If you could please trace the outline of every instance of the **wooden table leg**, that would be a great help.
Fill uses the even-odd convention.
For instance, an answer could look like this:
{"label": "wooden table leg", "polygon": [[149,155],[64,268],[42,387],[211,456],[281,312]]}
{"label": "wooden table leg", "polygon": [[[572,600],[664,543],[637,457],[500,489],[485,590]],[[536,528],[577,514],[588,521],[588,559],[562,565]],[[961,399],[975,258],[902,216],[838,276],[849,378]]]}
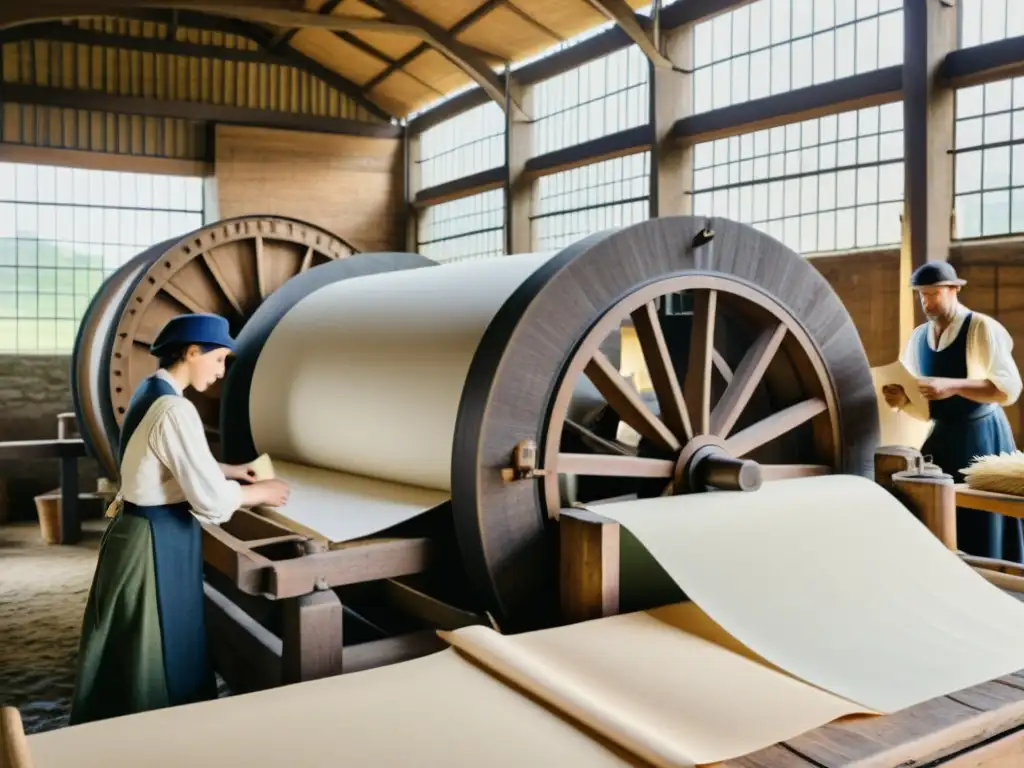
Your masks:
{"label": "wooden table leg", "polygon": [[560,578],[561,612],[563,622],[570,623],[595,619],[617,614],[619,609],[619,566],[620,528],[618,523],[583,509],[562,509],[559,520]]}
{"label": "wooden table leg", "polygon": [[81,538],[81,528],[78,510],[79,485],[78,478],[78,462],[76,457],[61,457],[60,462],[60,484],[61,494],[60,517],[60,544],[69,545],[77,543]]}
{"label": "wooden table leg", "polygon": [[285,601],[283,617],[281,676],[283,685],[342,674],[342,605],[336,594],[330,590],[322,590]]}

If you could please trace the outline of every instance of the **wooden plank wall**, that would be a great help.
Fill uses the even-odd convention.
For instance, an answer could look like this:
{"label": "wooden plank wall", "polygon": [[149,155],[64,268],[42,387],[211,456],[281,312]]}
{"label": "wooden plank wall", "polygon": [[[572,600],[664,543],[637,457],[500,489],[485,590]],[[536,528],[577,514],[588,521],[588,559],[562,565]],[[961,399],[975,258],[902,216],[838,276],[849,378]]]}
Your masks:
{"label": "wooden plank wall", "polygon": [[[162,100],[254,108],[315,116],[344,118],[375,123],[382,122],[347,96],[306,72],[280,64],[224,60],[195,56],[182,56],[118,48],[115,44],[97,45],[45,40],[16,41],[0,46],[0,70],[4,83]],[[0,106],[0,141],[12,144],[164,158],[208,160],[207,124],[199,121],[5,103]],[[115,41],[120,37],[175,41],[257,53],[256,43],[235,35],[119,18],[102,17],[65,22],[68,26]]]}
{"label": "wooden plank wall", "polygon": [[[848,310],[859,332],[871,365],[878,366],[892,362],[900,353],[898,338],[899,252],[891,249],[811,258],[811,262],[831,284]],[[1024,372],[1024,239],[1009,239],[957,244],[951,249],[950,260],[968,284],[961,293],[961,301],[970,308],[994,317],[1007,328],[1014,340],[1014,357],[1019,368]],[[1007,415],[1020,444],[1024,437],[1024,410],[1018,402],[1007,409]]]}
{"label": "wooden plank wall", "polygon": [[215,167],[219,216],[223,218],[248,214],[275,214],[297,218],[317,224],[335,233],[361,251],[403,250],[404,246],[403,152],[401,140],[298,132],[236,126],[218,125],[215,134]]}

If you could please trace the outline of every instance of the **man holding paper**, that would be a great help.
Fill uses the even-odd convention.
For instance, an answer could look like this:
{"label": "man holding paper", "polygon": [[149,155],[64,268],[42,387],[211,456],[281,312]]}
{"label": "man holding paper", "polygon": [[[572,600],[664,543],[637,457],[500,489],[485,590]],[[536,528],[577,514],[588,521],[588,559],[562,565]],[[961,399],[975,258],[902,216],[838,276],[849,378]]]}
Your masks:
{"label": "man holding paper", "polygon": [[[959,483],[965,480],[960,470],[968,466],[974,457],[1015,451],[1016,445],[1003,407],[1013,404],[1021,394],[1022,380],[1012,356],[1012,338],[1003,326],[992,318],[970,310],[959,302],[958,293],[965,283],[948,262],[937,261],[924,264],[912,274],[911,287],[916,291],[928,321],[914,330],[900,361],[917,379],[917,387],[928,403],[933,428],[921,451]],[[1021,520],[987,512],[957,508],[958,547],[967,554],[1024,562],[1024,531]],[[891,407],[902,408],[910,402],[906,392],[900,384],[883,386],[883,396]]]}

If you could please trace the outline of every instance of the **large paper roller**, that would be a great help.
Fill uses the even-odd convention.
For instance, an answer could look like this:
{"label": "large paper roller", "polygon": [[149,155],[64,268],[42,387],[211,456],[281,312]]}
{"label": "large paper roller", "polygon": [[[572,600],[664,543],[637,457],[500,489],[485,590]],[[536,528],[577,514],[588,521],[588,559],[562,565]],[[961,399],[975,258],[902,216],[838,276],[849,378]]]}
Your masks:
{"label": "large paper roller", "polygon": [[[373,533],[450,500],[464,565],[489,610],[504,628],[535,626],[551,611],[555,573],[547,527],[566,499],[564,478],[584,479],[573,499],[585,503],[621,495],[652,496],[728,488],[756,488],[761,482],[835,472],[869,475],[877,436],[877,404],[864,350],[849,316],[828,284],[811,265],[770,237],[731,221],[678,216],[593,235],[555,254],[523,255],[371,274],[321,285],[273,312],[267,307],[269,332],[242,347],[225,387],[224,454],[236,462],[266,451],[295,488],[290,503],[277,512],[298,527],[335,542]],[[641,343],[653,392],[638,392],[601,348],[629,326]],[[570,406],[583,381],[600,391],[611,415],[640,440],[593,430],[573,419]]]}

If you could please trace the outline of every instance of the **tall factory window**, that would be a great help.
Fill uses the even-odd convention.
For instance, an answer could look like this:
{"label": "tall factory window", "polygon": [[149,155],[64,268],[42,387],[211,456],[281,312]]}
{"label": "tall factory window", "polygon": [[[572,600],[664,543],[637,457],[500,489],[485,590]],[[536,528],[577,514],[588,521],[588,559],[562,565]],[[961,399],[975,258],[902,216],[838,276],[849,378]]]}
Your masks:
{"label": "tall factory window", "polygon": [[420,253],[437,261],[450,261],[489,256],[501,256],[504,252],[504,190],[496,189],[428,207],[420,217],[418,233]]}
{"label": "tall factory window", "polygon": [[419,169],[421,190],[505,164],[504,112],[496,102],[490,101],[445,121],[425,131],[420,138]]}
{"label": "tall factory window", "polygon": [[1013,79],[960,89],[956,95],[955,186],[956,237],[969,238],[1024,233],[1024,76]]}
{"label": "tall factory window", "polygon": [[1024,4],[1019,0],[961,0],[958,4],[960,16],[960,48],[966,48],[1024,34]]}
{"label": "tall factory window", "polygon": [[644,124],[649,123],[648,60],[636,46],[631,46],[537,84],[533,92],[533,155],[540,155]]}
{"label": "tall factory window", "polygon": [[694,26],[694,53],[693,110],[698,113],[903,63],[902,0],[758,0]]}
{"label": "tall factory window", "polygon": [[650,152],[643,152],[564,171],[540,178],[535,187],[534,214],[531,218],[532,237],[535,250],[546,251],[567,246],[584,236],[603,229],[629,225],[649,218]]}
{"label": "tall factory window", "polygon": [[108,275],[146,248],[174,236],[183,235],[203,225],[203,186],[200,178],[62,168],[43,165],[0,163],[0,353],[37,354],[66,354],[72,350],[77,327],[93,295]]}
{"label": "tall factory window", "polygon": [[802,253],[873,247],[898,243],[901,235],[900,220],[903,196],[903,160],[902,103],[896,103],[817,118],[697,145],[694,154],[694,214],[726,217],[751,224]]}

